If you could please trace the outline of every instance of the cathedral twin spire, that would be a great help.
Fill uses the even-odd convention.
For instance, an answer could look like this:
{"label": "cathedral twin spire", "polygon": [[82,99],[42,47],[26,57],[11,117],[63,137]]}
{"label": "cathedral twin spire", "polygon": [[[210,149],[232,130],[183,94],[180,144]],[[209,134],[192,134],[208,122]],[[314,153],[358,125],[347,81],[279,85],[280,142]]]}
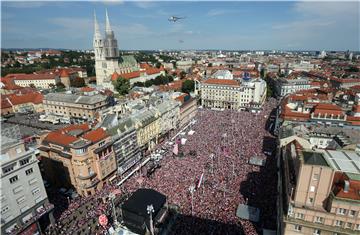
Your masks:
{"label": "cathedral twin spire", "polygon": [[[101,39],[100,27],[99,26],[96,16],[96,12],[94,10],[94,39]],[[106,18],[105,31],[105,35],[113,37],[114,34],[111,28],[110,21],[108,15],[107,8],[106,10]]]}

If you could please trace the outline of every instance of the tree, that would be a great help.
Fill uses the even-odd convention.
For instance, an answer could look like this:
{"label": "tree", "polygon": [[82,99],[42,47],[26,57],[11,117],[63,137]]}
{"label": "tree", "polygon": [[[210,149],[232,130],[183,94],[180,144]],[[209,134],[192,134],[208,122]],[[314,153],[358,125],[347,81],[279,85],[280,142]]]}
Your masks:
{"label": "tree", "polygon": [[59,89],[64,89],[65,87],[65,86],[62,82],[58,82],[57,84],[56,82],[56,87]]}
{"label": "tree", "polygon": [[146,85],[144,83],[140,82],[136,82],[132,85],[135,87],[135,86],[138,87],[143,87]]}
{"label": "tree", "polygon": [[153,85],[153,81],[152,80],[148,80],[146,81],[145,82],[145,87],[149,87]]}
{"label": "tree", "polygon": [[124,78],[120,77],[118,79],[113,82],[114,88],[120,95],[123,95],[128,94],[130,87],[130,81]]}
{"label": "tree", "polygon": [[182,92],[186,93],[190,93],[190,92],[194,91],[195,82],[192,80],[185,80],[182,84],[182,89],[181,87]]}
{"label": "tree", "polygon": [[161,63],[159,62],[157,62],[155,66],[155,67],[159,69],[161,67]]}
{"label": "tree", "polygon": [[180,79],[184,79],[186,76],[186,72],[185,71],[181,71],[180,74]]}
{"label": "tree", "polygon": [[36,88],[36,86],[32,83],[28,85],[30,86],[28,87],[32,88]]}
{"label": "tree", "polygon": [[212,63],[208,63],[208,67],[212,67]]}
{"label": "tree", "polygon": [[84,87],[85,85],[85,83],[84,78],[78,77],[75,78],[70,80],[70,86],[73,87]]}

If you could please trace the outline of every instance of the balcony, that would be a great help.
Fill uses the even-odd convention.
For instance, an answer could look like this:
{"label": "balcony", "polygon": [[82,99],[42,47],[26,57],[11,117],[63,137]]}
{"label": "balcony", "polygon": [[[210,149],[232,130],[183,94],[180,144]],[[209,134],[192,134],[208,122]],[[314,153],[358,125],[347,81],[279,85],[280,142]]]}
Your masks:
{"label": "balcony", "polygon": [[81,180],[85,180],[90,179],[96,176],[97,174],[94,172],[90,172],[89,175],[85,176],[79,174],[77,177],[77,178]]}
{"label": "balcony", "polygon": [[92,180],[91,183],[87,184],[85,184],[82,186],[84,189],[88,189],[93,187],[99,183],[100,181],[100,180],[96,178],[97,179]]}

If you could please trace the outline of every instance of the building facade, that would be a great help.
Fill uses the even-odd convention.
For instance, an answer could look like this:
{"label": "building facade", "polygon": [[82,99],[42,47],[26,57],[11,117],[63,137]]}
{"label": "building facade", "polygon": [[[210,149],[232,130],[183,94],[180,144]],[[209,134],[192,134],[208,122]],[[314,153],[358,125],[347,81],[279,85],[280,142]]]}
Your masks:
{"label": "building facade", "polygon": [[106,108],[110,105],[111,101],[111,97],[96,93],[90,93],[84,94],[54,93],[50,93],[44,96],[43,104],[46,115],[51,115],[60,116],[64,118],[77,120],[78,121],[94,120],[98,116],[98,112]]}
{"label": "building facade", "polygon": [[280,162],[282,171],[279,178],[280,195],[278,203],[279,205],[279,221],[278,228],[281,234],[307,234],[311,235],[360,234],[360,167],[359,161],[360,157],[359,153],[354,151],[306,149],[297,141],[292,141],[290,144],[280,146]]}
{"label": "building facade", "polygon": [[39,149],[41,158],[44,168],[44,178],[59,188],[74,188],[78,194],[85,196],[95,194],[96,190],[100,190],[110,179],[116,172],[117,164],[114,151],[112,138],[101,128],[93,129],[87,124],[81,124],[79,125],[71,125],[67,127],[41,136]]}
{"label": "building facade", "polygon": [[120,120],[118,124],[106,131],[112,136],[114,144],[113,145],[117,163],[118,167],[118,174],[122,174],[124,173],[138,162],[141,160],[142,156],[140,148],[137,141],[137,133],[133,121],[129,118],[124,118],[126,119]]}
{"label": "building facade", "polygon": [[252,79],[240,81],[235,80],[219,79],[208,79],[201,83],[197,89],[200,89],[201,106],[208,108],[223,109],[242,110],[249,109],[252,105],[257,104],[261,107],[265,101],[266,97],[266,81],[259,79]]}
{"label": "building facade", "polygon": [[1,146],[1,234],[40,234],[41,230],[38,221],[43,216],[48,215],[52,224],[54,221],[52,215],[53,205],[49,203],[43,180],[40,171],[37,158],[34,150],[26,149],[24,143],[15,139],[12,139],[2,135]]}

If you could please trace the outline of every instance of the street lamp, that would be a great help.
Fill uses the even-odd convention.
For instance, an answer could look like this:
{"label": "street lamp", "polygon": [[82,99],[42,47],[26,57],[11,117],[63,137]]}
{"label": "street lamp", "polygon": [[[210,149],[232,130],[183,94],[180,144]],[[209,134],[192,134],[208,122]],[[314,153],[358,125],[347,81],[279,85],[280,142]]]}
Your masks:
{"label": "street lamp", "polygon": [[116,197],[116,195],[112,193],[110,193],[109,196],[110,200],[111,199],[113,211],[114,221],[115,225],[118,225],[117,217],[115,207],[114,200]]}
{"label": "street lamp", "polygon": [[193,216],[193,211],[194,207],[193,196],[195,191],[195,187],[196,186],[192,185],[189,187],[189,191],[191,195],[191,212]]}
{"label": "street lamp", "polygon": [[154,213],[154,208],[152,204],[151,204],[147,206],[147,212],[150,216],[150,229],[151,235],[154,235],[153,221],[152,217],[152,213]]}

